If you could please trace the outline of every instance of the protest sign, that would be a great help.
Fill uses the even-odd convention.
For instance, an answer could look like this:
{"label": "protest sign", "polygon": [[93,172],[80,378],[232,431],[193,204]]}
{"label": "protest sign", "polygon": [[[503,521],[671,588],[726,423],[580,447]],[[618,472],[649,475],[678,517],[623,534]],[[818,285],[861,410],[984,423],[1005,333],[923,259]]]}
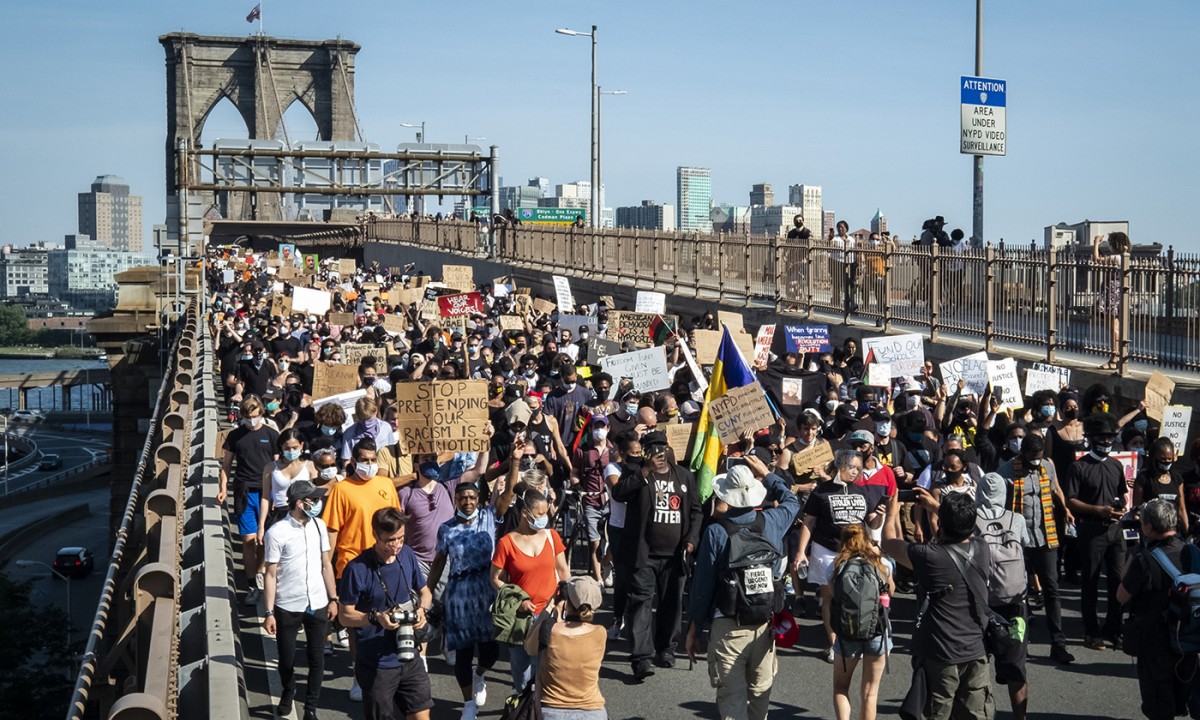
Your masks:
{"label": "protest sign", "polygon": [[515,294],[510,297],[512,304],[514,314],[522,316],[526,316],[530,314],[532,309],[532,299],[530,295],[526,294]]}
{"label": "protest sign", "polygon": [[514,315],[499,315],[499,327],[501,332],[510,331],[520,331],[524,330],[524,320],[522,316]]}
{"label": "protest sign", "polygon": [[358,389],[361,383],[358,376],[357,365],[330,363],[319,361],[313,365],[313,374],[312,397],[317,400]]}
{"label": "protest sign", "polygon": [[725,325],[729,327],[731,333],[735,335],[744,332],[744,319],[740,313],[725,311],[718,311],[717,316],[718,325]]}
{"label": "protest sign", "polygon": [[447,380],[436,382],[402,382],[395,386],[396,421],[398,434],[411,454],[436,454],[444,452],[483,452],[489,449],[490,441],[486,435],[488,416],[487,394],[488,382],[484,380]]}
{"label": "protest sign", "polygon": [[[544,315],[552,314],[555,311],[556,307],[555,303],[539,298],[532,301],[532,309]],[[526,296],[517,296],[520,297],[528,297]]]}
{"label": "protest sign", "polygon": [[420,305],[418,316],[420,320],[430,322],[437,322],[440,318],[440,309],[437,302],[433,300],[423,300]]}
{"label": "protest sign", "polygon": [[668,444],[675,454],[675,461],[681,464],[686,463],[692,436],[695,429],[695,423],[670,423],[659,427],[664,428]]}
{"label": "protest sign", "polygon": [[570,289],[569,280],[565,277],[556,275],[552,277],[555,288],[558,308],[563,312],[572,312],[574,309],[574,300]]}
{"label": "protest sign", "polygon": [[662,346],[643,350],[607,356],[599,361],[600,367],[612,377],[615,386],[621,378],[629,378],[640,392],[646,392],[666,389],[670,387],[665,350]]}
{"label": "protest sign", "polygon": [[873,363],[867,366],[867,385],[874,387],[889,388],[892,376],[892,365],[883,363]]}
{"label": "protest sign", "polygon": [[796,352],[801,354],[816,352],[823,353],[832,351],[828,326],[824,325],[784,325],[784,332],[787,352]]}
{"label": "protest sign", "polygon": [[1028,369],[1026,372],[1025,389],[1024,393],[1026,397],[1032,397],[1035,393],[1047,390],[1057,393],[1061,388],[1062,376],[1057,373],[1034,369]]}
{"label": "protest sign", "polygon": [[708,380],[693,355],[686,342],[680,342],[677,346],[684,358],[686,364],[691,372],[695,386],[693,390],[693,398],[699,402],[703,400],[703,393],[709,386]]}
{"label": "protest sign", "polygon": [[743,434],[756,431],[771,425],[775,420],[760,384],[756,381],[745,386],[728,389],[725,395],[709,403],[708,408],[722,444],[729,445],[738,442]]}
{"label": "protest sign", "polygon": [[363,358],[368,356],[372,356],[376,358],[378,364],[386,363],[387,350],[384,348],[379,348],[372,344],[360,343],[345,343],[341,349],[342,359],[344,363],[352,366],[357,367]]}
{"label": "protest sign", "polygon": [[341,393],[314,400],[313,405],[314,410],[328,404],[335,404],[341,407],[345,415],[345,420],[341,428],[343,431],[348,429],[354,422],[354,410],[358,399],[366,395],[366,391],[362,389]]}
{"label": "protest sign", "polygon": [[321,316],[329,311],[331,303],[331,294],[327,291],[297,287],[293,289],[292,302],[292,309],[296,312]]}
{"label": "protest sign", "polygon": [[513,289],[511,276],[502,276],[504,277],[494,278],[492,284],[494,297],[498,298],[507,297],[511,294]]}
{"label": "protest sign", "polygon": [[1186,451],[1188,434],[1190,424],[1191,408],[1187,406],[1165,406],[1163,412],[1160,436],[1170,438],[1174,444],[1177,455],[1184,455]]}
{"label": "protest sign", "polygon": [[482,314],[486,313],[479,291],[438,297],[438,301],[439,313],[442,317],[457,317],[477,313]]}
{"label": "protest sign", "polygon": [[615,301],[611,295],[601,295],[600,298],[600,302],[604,304],[607,309],[612,310],[616,310]]}
{"label": "protest sign", "polygon": [[1156,369],[1151,374],[1145,388],[1146,415],[1151,419],[1162,422],[1163,410],[1170,402],[1174,389],[1175,383]]}
{"label": "protest sign", "polygon": [[769,359],[771,346],[776,328],[775,324],[761,325],[756,336],[754,358],[753,362],[755,367],[763,366]]}
{"label": "protest sign", "polygon": [[277,293],[272,296],[270,315],[273,317],[286,317],[291,315],[293,311],[293,304],[294,302],[292,297],[285,296],[281,293]]}
{"label": "protest sign", "polygon": [[342,326],[342,327],[354,325],[355,319],[355,313],[329,313],[329,323],[332,325]]}
{"label": "protest sign", "polygon": [[819,440],[800,450],[793,453],[791,465],[792,473],[797,476],[807,475],[818,471],[822,471],[833,461],[834,457],[830,443],[824,440]]}
{"label": "protest sign", "polygon": [[635,311],[641,313],[661,314],[666,312],[665,307],[665,301],[666,297],[664,293],[658,292],[638,290],[636,297]]}
{"label": "protest sign", "polygon": [[280,243],[278,246],[278,253],[284,267],[290,265],[295,266],[299,258],[297,254],[295,245],[288,243]]}
{"label": "protest sign", "polygon": [[715,363],[721,341],[722,333],[719,331],[707,330],[693,330],[693,338],[696,350],[695,354],[698,362],[702,365],[710,365]]}
{"label": "protest sign", "polygon": [[446,287],[462,292],[469,292],[475,290],[475,286],[473,276],[473,269],[469,266],[443,264],[442,281]]}
{"label": "protest sign", "polygon": [[580,329],[586,327],[590,336],[596,335],[598,326],[595,318],[586,315],[560,314],[558,320],[558,328],[561,336],[561,331],[570,331],[572,340],[577,342],[580,337]]}
{"label": "protest sign", "polygon": [[338,260],[338,271],[341,276],[346,277],[353,276],[356,272],[356,263],[354,259],[344,258]]}
{"label": "protest sign", "polygon": [[939,370],[948,393],[953,394],[960,379],[965,382],[964,394],[981,397],[986,390],[988,382],[987,367],[988,357],[986,353],[981,351],[964,357],[940,363]]}
{"label": "protest sign", "polygon": [[[651,343],[649,332],[649,326],[657,315],[653,314],[623,311],[618,314],[616,325],[616,341],[623,343],[630,340],[638,347],[648,347]],[[611,328],[614,323],[610,313],[610,337],[611,335]]]}
{"label": "protest sign", "polygon": [[296,279],[299,275],[299,269],[292,265],[284,265],[277,271],[277,276],[279,279],[288,281]]}
{"label": "protest sign", "polygon": [[222,280],[225,285],[230,285],[234,283],[235,279],[235,271],[231,269],[225,269],[222,273]]}
{"label": "protest sign", "polygon": [[1060,377],[1060,384],[1055,386],[1056,393],[1059,388],[1070,386],[1071,378],[1071,369],[1057,366],[1042,362],[1036,362],[1031,365],[1033,370],[1050,373],[1057,373]]}
{"label": "protest sign", "polygon": [[599,364],[604,358],[621,354],[621,348],[620,344],[614,341],[602,339],[594,336],[589,338],[587,346],[588,350],[588,357],[591,364]]}
{"label": "protest sign", "polygon": [[989,383],[992,389],[992,395],[1002,403],[997,412],[1022,408],[1024,403],[1017,375],[1016,360],[1012,358],[1007,358],[1000,360],[988,360],[986,364]]}
{"label": "protest sign", "polygon": [[383,326],[389,333],[398,334],[406,332],[408,328],[408,323],[406,317],[402,315],[384,314],[382,322]]}
{"label": "protest sign", "polygon": [[393,289],[391,292],[396,296],[396,304],[402,307],[406,308],[412,304],[418,302],[424,299],[424,292],[423,288],[405,288],[401,289]]}
{"label": "protest sign", "polygon": [[892,365],[892,371],[899,376],[915,376],[920,374],[924,361],[923,337],[916,333],[912,334],[884,336],[864,338],[863,343],[864,362],[868,363],[877,362]]}

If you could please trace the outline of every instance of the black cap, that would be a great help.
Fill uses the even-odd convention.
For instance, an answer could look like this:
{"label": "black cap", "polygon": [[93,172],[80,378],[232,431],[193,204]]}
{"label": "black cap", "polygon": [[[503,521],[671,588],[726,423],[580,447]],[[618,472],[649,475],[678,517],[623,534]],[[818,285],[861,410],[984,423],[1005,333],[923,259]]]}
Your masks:
{"label": "black cap", "polygon": [[647,433],[641,438],[641,443],[644,450],[648,453],[653,453],[652,448],[659,447],[668,447],[667,437],[665,432],[655,430]]}
{"label": "black cap", "polygon": [[1083,422],[1085,435],[1089,436],[1098,435],[1115,435],[1118,429],[1116,419],[1111,413],[1103,412],[1101,413],[1095,413],[1084,418]]}

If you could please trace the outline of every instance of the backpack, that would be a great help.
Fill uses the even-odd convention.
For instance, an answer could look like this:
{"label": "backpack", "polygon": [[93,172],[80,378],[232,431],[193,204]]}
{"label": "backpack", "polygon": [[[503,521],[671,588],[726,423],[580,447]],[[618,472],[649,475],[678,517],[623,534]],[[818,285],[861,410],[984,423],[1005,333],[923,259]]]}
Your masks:
{"label": "backpack", "polygon": [[976,532],[988,545],[991,557],[988,581],[988,606],[1006,605],[1018,602],[1027,592],[1027,578],[1023,544],[1016,523],[1025,523],[1024,518],[1011,511],[1004,511],[997,519],[977,517]]}
{"label": "backpack", "polygon": [[719,566],[715,605],[722,615],[735,619],[739,625],[761,625],[770,621],[775,613],[782,609],[781,584],[775,582],[774,570],[781,555],[774,545],[764,536],[765,518],[761,512],[756,512],[754,520],[748,524],[741,524],[722,518],[718,521],[728,534],[727,546]]}
{"label": "backpack", "polygon": [[830,626],[840,639],[855,641],[868,641],[884,632],[885,620],[880,596],[887,589],[877,568],[864,558],[854,557],[844,562],[837,568],[832,582],[833,594],[830,610]]}
{"label": "backpack", "polygon": [[1161,548],[1156,548],[1150,553],[1170,579],[1169,606],[1167,616],[1171,647],[1174,652],[1181,654],[1191,654],[1200,653],[1200,548],[1191,543],[1184,543],[1180,558],[1187,573],[1182,572],[1174,566]]}

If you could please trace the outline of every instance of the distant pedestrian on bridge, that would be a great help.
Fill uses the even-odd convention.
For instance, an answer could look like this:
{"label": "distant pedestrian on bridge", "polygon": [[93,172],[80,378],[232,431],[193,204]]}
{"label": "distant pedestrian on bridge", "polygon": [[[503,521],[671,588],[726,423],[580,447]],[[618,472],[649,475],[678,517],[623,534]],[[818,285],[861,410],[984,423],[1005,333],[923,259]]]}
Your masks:
{"label": "distant pedestrian on bridge", "polygon": [[1131,241],[1126,233],[1117,231],[1108,235],[1107,247],[1103,247],[1104,235],[1098,235],[1094,237],[1092,249],[1093,260],[1097,265],[1108,269],[1108,278],[1103,287],[1099,289],[1098,306],[1102,314],[1107,318],[1111,335],[1109,360],[1100,366],[1101,369],[1117,369],[1120,358],[1120,310],[1124,257],[1131,251]]}

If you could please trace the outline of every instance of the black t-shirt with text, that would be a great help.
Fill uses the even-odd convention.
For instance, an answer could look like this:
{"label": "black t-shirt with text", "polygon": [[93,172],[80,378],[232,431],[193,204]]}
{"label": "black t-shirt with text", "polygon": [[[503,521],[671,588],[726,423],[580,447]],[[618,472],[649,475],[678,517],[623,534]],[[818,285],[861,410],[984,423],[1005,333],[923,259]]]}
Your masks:
{"label": "black t-shirt with text", "polygon": [[812,533],[812,542],[836,553],[840,548],[840,537],[842,529],[850,525],[863,522],[866,515],[878,506],[885,496],[886,488],[882,486],[847,485],[835,480],[819,483],[805,504],[803,512],[816,518]]}
{"label": "black t-shirt with text", "polygon": [[663,557],[676,555],[682,535],[682,516],[689,504],[686,485],[672,472],[664,479],[653,472],[649,480],[654,485],[654,505],[650,512],[647,534],[649,556]]}

